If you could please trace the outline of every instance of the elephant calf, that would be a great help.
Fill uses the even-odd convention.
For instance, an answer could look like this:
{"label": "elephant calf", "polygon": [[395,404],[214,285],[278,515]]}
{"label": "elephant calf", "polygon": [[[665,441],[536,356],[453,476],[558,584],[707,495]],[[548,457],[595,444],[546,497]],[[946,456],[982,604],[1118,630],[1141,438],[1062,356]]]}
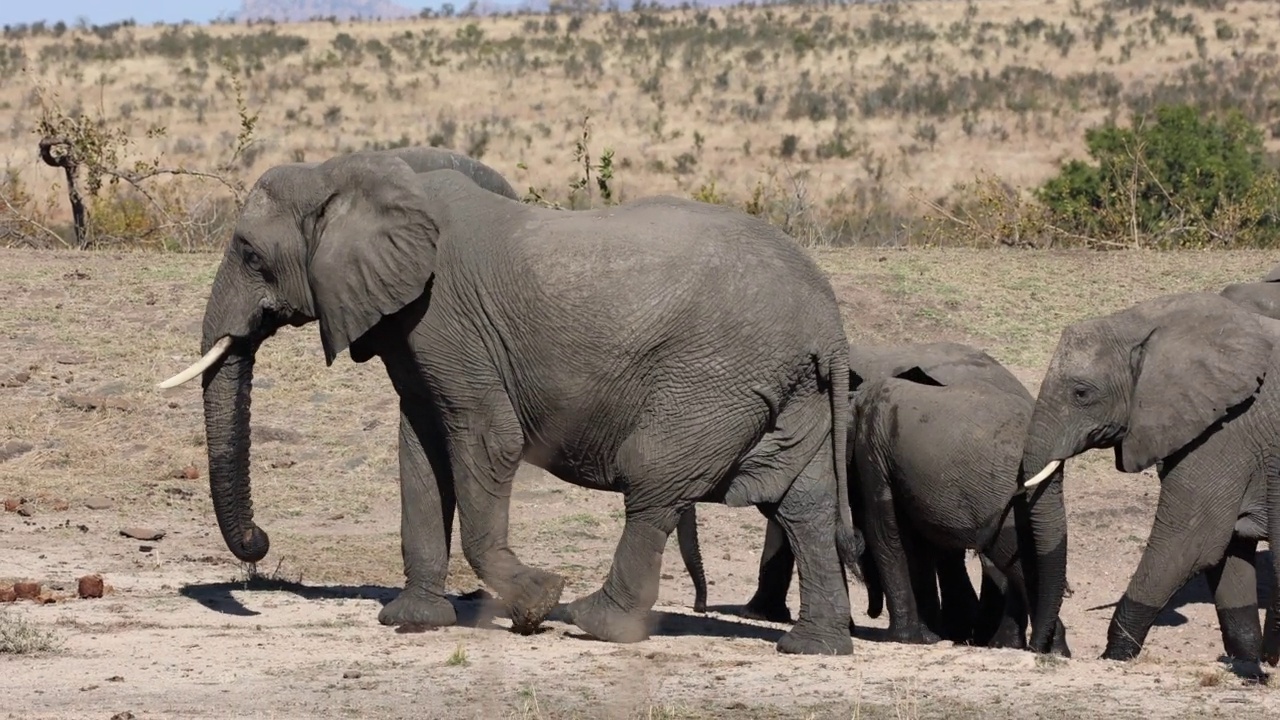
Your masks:
{"label": "elephant calf", "polygon": [[[1051,551],[1036,559],[1044,571],[1031,585],[1019,555],[1019,524],[1028,538],[1035,534],[1065,537],[1065,516],[1060,494],[1031,500],[1017,490],[1023,435],[1035,400],[1007,369],[983,351],[958,343],[938,342],[882,346],[850,346],[850,420],[846,445],[852,509],[856,525],[864,534],[872,562],[864,562],[872,617],[877,616],[882,581],[890,612],[890,637],[901,642],[935,642],[942,631],[951,639],[1001,647],[1024,647],[1028,609],[1036,619],[1031,645],[1039,651],[1070,655],[1059,613],[1065,588],[1065,557]],[[784,602],[793,567],[781,531],[772,525],[768,526],[757,591],[746,607],[749,615],[777,620],[790,617]],[[984,560],[983,615],[963,564],[966,549],[978,550]],[[1041,592],[1028,598],[1029,584]]]}
{"label": "elephant calf", "polygon": [[1027,487],[1049,480],[1044,494],[1061,495],[1061,467],[1066,460],[1094,448],[1113,449],[1117,471],[1133,474],[1156,465],[1160,481],[1156,515],[1142,558],[1111,618],[1103,659],[1125,660],[1137,657],[1159,612],[1182,585],[1203,570],[1213,595],[1226,655],[1245,660],[1257,660],[1261,651],[1255,568],[1257,542],[1280,536],[1277,514],[1266,509],[1267,475],[1276,467],[1280,418],[1280,322],[1252,312],[1221,295],[1207,292],[1165,295],[1068,326],[1062,332],[1040,389],[1028,429],[1021,464]]}

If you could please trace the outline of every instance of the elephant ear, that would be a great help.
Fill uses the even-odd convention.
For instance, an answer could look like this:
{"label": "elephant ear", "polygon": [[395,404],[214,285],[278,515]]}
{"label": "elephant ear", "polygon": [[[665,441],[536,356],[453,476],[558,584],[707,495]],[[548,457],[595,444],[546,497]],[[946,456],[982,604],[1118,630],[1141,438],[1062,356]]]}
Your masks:
{"label": "elephant ear", "polygon": [[395,313],[422,295],[434,271],[438,234],[437,225],[428,213],[428,199],[411,168],[398,158],[368,154],[335,157],[316,168],[327,177],[330,194],[309,219],[304,217],[304,227],[309,226],[310,257],[308,272],[327,365],[331,365],[336,356],[376,325],[383,317]]}
{"label": "elephant ear", "polygon": [[1155,327],[1132,349],[1129,357],[1135,385],[1129,409],[1128,429],[1117,450],[1117,464],[1123,472],[1138,472],[1169,456],[1190,443],[1258,391],[1270,363],[1274,341],[1255,316],[1216,295],[1207,298],[1197,298],[1190,307],[1175,308],[1156,319]]}

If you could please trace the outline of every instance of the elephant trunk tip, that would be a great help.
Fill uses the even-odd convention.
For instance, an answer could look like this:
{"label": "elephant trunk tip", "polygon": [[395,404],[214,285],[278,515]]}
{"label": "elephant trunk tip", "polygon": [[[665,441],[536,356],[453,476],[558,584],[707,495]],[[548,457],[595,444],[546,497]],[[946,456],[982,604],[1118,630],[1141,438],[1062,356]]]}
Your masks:
{"label": "elephant trunk tip", "polygon": [[269,535],[258,526],[251,524],[248,528],[244,529],[238,538],[229,535],[225,538],[229,549],[241,562],[256,563],[260,561],[267,555],[270,546]]}

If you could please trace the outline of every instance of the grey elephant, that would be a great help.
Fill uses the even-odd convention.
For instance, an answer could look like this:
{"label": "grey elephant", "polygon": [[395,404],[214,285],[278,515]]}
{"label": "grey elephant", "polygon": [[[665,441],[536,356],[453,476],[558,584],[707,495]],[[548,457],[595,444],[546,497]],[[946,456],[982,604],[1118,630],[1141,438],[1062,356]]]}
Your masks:
{"label": "grey elephant", "polygon": [[557,606],[563,586],[561,576],[522,564],[507,542],[512,476],[522,459],[579,486],[623,492],[627,519],[604,587],[567,605],[568,618],[602,641],[631,642],[648,637],[647,612],[656,601],[663,547],[682,513],[698,501],[755,506],[783,527],[796,552],[801,578],[800,620],[777,644],[782,652],[849,654],[848,597],[842,564],[855,568],[861,542],[850,521],[843,463],[847,409],[847,342],[833,290],[812,259],[782,231],[737,210],[669,197],[653,197],[599,210],[568,212],[532,207],[483,190],[461,173],[449,169],[417,174],[399,158],[359,152],[314,165],[283,165],[268,170],[253,186],[214,280],[203,321],[202,358],[174,380],[202,373],[211,492],[218,523],[228,547],[240,560],[256,562],[268,553],[268,535],[253,522],[249,473],[249,402],[254,356],[261,343],[282,326],[317,322],[327,365],[345,349],[357,363],[379,356],[400,399],[401,531],[406,587],[378,616],[383,624],[451,625],[457,617],[444,592],[450,534],[456,505],[464,554],[479,578],[504,600],[516,629],[531,632]]}
{"label": "grey elephant", "polygon": [[1254,312],[1275,319],[1280,319],[1280,265],[1276,265],[1261,281],[1234,283],[1226,286],[1220,291],[1221,295]]}
{"label": "grey elephant", "polygon": [[[851,420],[848,430],[848,473],[855,525],[863,532],[871,561],[863,565],[871,618],[879,615],[882,589],[890,607],[890,638],[903,643],[936,642],[940,637],[996,647],[1025,647],[1029,585],[1036,587],[1020,558],[1016,516],[1029,534],[1047,517],[1053,531],[1064,516],[1060,496],[1047,499],[1056,506],[1043,511],[1019,492],[1018,475],[1024,432],[1035,400],[1019,380],[989,354],[971,346],[949,341],[878,346],[853,344],[850,349]],[[782,621],[790,616],[784,603],[793,566],[784,535],[772,524],[767,528],[757,590],[745,608],[750,616]],[[1044,638],[1033,636],[1032,647],[1069,656],[1064,626],[1058,616],[1065,586],[1060,586],[1056,599],[1037,609]],[[981,603],[974,593],[963,560],[968,549],[980,551],[984,567]]]}
{"label": "grey elephant", "polygon": [[1261,648],[1255,569],[1256,544],[1268,535],[1264,474],[1274,455],[1280,409],[1277,358],[1278,322],[1249,311],[1219,294],[1204,292],[1159,296],[1110,314],[1078,322],[1064,329],[1045,374],[1028,429],[1022,464],[1026,485],[1054,494],[1061,494],[1061,467],[1066,460],[1092,448],[1113,448],[1117,470],[1133,474],[1155,465],[1161,482],[1155,518],[1142,558],[1111,618],[1103,659],[1127,660],[1137,656],[1158,613],[1182,585],[1203,570],[1213,594],[1226,655],[1256,661]]}

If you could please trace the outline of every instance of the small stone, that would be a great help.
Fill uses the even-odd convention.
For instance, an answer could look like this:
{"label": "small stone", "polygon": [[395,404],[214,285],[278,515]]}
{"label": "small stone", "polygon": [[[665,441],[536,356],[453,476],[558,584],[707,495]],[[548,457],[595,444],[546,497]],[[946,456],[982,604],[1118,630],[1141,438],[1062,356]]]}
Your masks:
{"label": "small stone", "polygon": [[182,469],[182,477],[189,480],[199,479],[200,475],[199,469],[194,465],[188,465]]}
{"label": "small stone", "polygon": [[91,574],[79,578],[78,583],[77,593],[80,598],[90,599],[91,598],[102,598],[104,591],[104,582],[101,574]]}
{"label": "small stone", "polygon": [[85,503],[86,508],[93,510],[106,510],[113,507],[113,503],[110,499],[100,496],[95,496],[86,500]]}
{"label": "small stone", "polygon": [[343,673],[343,679],[357,679],[362,677],[361,671],[355,670],[348,670]]}
{"label": "small stone", "polygon": [[13,512],[17,511],[19,507],[23,505],[24,501],[22,498],[12,497],[4,499],[4,508],[6,512]]}
{"label": "small stone", "polygon": [[23,503],[16,509],[16,513],[21,516],[26,517],[31,517],[34,512],[30,504]]}
{"label": "small stone", "polygon": [[124,711],[116,714],[111,717],[111,720],[134,720],[135,716],[132,712],[128,711]]}
{"label": "small stone", "polygon": [[0,387],[5,387],[10,388],[19,387],[25,384],[30,380],[30,373],[25,371],[20,371],[4,376],[0,376]]}
{"label": "small stone", "polygon": [[85,356],[73,353],[56,356],[56,362],[60,364],[65,364],[69,365],[82,364],[87,361]]}
{"label": "small stone", "polygon": [[278,460],[270,462],[270,467],[273,469],[287,469],[293,467],[296,463],[296,461],[291,459],[287,459],[283,460]]}
{"label": "small stone", "polygon": [[18,582],[13,585],[13,591],[17,599],[21,599],[36,600],[40,595],[41,587],[39,582]]}
{"label": "small stone", "polygon": [[121,535],[135,539],[145,541],[156,541],[162,538],[166,535],[166,531],[140,527],[130,527],[119,530]]}
{"label": "small stone", "polygon": [[8,603],[15,602],[17,598],[16,593],[13,587],[9,586],[10,587],[0,587],[0,603]]}

